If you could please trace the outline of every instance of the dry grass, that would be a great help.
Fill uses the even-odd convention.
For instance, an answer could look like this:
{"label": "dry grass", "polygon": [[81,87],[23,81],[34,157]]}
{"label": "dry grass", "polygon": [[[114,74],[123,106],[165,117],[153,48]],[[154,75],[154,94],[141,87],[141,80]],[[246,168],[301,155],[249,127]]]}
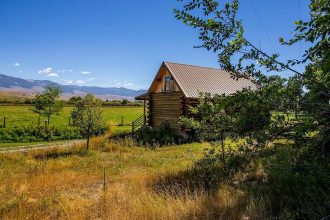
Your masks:
{"label": "dry grass", "polygon": [[154,150],[132,147],[132,143],[129,139],[109,142],[99,137],[92,140],[94,149],[89,152],[84,151],[82,146],[76,146],[69,149],[43,150],[22,154],[0,155],[0,219],[254,219],[257,213],[262,213],[262,205],[250,199],[247,193],[228,185],[221,185],[218,191],[211,193],[200,190],[191,191],[179,184],[174,186],[176,190],[159,190],[167,188],[160,180],[171,175],[175,175],[184,170],[196,160],[202,156],[203,146],[208,145],[200,143],[162,148]]}

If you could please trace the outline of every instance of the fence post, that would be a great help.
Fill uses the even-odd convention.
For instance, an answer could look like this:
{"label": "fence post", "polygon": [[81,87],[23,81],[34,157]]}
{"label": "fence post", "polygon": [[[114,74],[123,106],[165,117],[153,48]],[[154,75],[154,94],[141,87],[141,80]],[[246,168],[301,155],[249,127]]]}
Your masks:
{"label": "fence post", "polygon": [[124,117],[122,115],[121,120],[121,124],[124,125]]}
{"label": "fence post", "polygon": [[103,175],[103,191],[106,191],[107,188],[106,183],[106,170],[104,166]]}
{"label": "fence post", "polygon": [[5,129],[6,125],[6,117],[4,115],[3,122],[3,126]]}

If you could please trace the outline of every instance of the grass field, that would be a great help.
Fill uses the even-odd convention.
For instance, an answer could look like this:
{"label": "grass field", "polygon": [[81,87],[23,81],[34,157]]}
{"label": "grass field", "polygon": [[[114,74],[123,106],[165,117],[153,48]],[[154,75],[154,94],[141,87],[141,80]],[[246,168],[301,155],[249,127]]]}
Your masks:
{"label": "grass field", "polygon": [[[285,173],[292,167],[292,148],[285,142],[275,148],[269,149],[273,154],[266,154],[249,165],[246,171],[237,173],[233,176],[234,182],[225,180],[217,185],[214,190],[208,191],[202,187],[194,187],[185,173],[189,173],[191,165],[203,157],[203,149],[211,147],[208,143],[195,143],[152,149],[137,147],[131,139],[125,139],[117,141],[109,140],[102,137],[92,139],[92,150],[88,152],[82,150],[82,146],[77,146],[65,149],[41,150],[22,153],[0,154],[0,219],[190,219],[288,219],[280,217],[282,213],[286,216],[294,215],[291,219],[321,219],[325,211],[324,207],[318,207],[314,202],[321,204],[305,183],[309,179]],[[299,214],[305,214],[303,218],[293,209],[299,204]],[[307,198],[303,192],[307,190],[311,195]]]}
{"label": "grass field", "polygon": [[[132,121],[139,117],[139,116],[143,114],[143,107],[103,107],[103,113],[104,119],[107,125],[111,122],[114,124],[114,133],[122,133],[131,131],[131,125]],[[6,128],[25,126],[38,125],[38,115],[29,110],[30,106],[0,106],[0,127],[4,126],[3,125],[3,118],[6,117]],[[50,125],[56,127],[64,127],[69,125],[69,121],[70,113],[73,107],[64,107],[59,115],[55,115],[51,118]],[[45,143],[45,144],[49,142],[40,142],[28,143],[24,143],[0,143],[0,148],[5,147],[10,147],[27,145]],[[43,125],[45,117],[40,120]]]}
{"label": "grass field", "polygon": [[[6,117],[6,126],[10,127],[21,126],[37,125],[38,121],[38,115],[29,110],[32,107],[26,106],[0,106],[0,125],[1,125],[4,117]],[[104,118],[106,122],[113,122],[117,125],[121,123],[123,118],[123,125],[130,126],[131,122],[143,114],[143,107],[103,107]],[[54,115],[51,119],[50,124],[54,126],[68,126],[69,122],[70,113],[73,107],[64,107],[59,115]],[[44,117],[41,121],[43,122],[45,119]]]}
{"label": "grass field", "polygon": [[[202,156],[202,149],[201,144],[193,144],[168,147],[156,150],[151,150],[132,146],[128,143],[118,144],[114,143],[101,150],[94,150],[87,154],[78,154],[68,155],[64,152],[55,158],[42,159],[36,156],[43,154],[33,152],[26,155],[20,154],[0,155],[0,215],[0,219],[69,219],[180,219],[200,215],[199,212],[203,211],[204,201],[208,196],[202,192],[197,195],[185,195],[176,198],[161,191],[157,192],[153,187],[159,177],[177,173],[178,171],[183,170],[195,160]],[[227,201],[223,206],[230,205],[233,201]],[[105,171],[105,183],[104,180],[104,169]]]}

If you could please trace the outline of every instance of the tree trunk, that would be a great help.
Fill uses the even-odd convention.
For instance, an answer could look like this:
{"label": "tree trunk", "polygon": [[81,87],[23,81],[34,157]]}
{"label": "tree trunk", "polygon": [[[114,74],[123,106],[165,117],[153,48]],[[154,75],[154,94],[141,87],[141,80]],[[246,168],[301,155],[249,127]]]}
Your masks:
{"label": "tree trunk", "polygon": [[87,134],[87,140],[86,147],[86,151],[90,150],[89,149],[90,136],[91,135]]}
{"label": "tree trunk", "polygon": [[224,149],[225,151],[224,146],[224,137],[223,133],[225,132],[221,132],[220,136],[221,134],[221,141],[222,155],[222,159],[224,163],[225,161],[225,155],[224,152],[225,154]]}

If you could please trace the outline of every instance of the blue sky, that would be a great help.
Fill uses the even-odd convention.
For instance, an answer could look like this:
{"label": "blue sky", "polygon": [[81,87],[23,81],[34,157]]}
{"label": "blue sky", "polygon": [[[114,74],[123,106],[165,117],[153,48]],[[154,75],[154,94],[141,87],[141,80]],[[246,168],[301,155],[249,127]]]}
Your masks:
{"label": "blue sky", "polygon": [[[129,0],[125,1],[106,0],[0,0],[0,73],[30,79],[47,79],[64,84],[93,85],[105,87],[124,87],[136,89],[147,88],[152,80],[162,61],[168,61],[214,67],[218,67],[216,55],[203,49],[196,49],[192,47],[199,44],[197,31],[190,28],[175,19],[173,13],[173,8],[180,6],[180,2],[173,0]],[[278,42],[279,37],[289,38],[294,28],[293,22],[299,19],[308,20],[308,0],[241,0],[239,14],[246,29],[246,37],[267,52],[281,52],[281,59],[300,57],[306,47],[304,43],[291,47],[280,46]],[[288,76],[290,72],[284,72],[282,76]],[[302,70],[303,66],[296,69]],[[253,7],[253,2],[257,11]]]}

